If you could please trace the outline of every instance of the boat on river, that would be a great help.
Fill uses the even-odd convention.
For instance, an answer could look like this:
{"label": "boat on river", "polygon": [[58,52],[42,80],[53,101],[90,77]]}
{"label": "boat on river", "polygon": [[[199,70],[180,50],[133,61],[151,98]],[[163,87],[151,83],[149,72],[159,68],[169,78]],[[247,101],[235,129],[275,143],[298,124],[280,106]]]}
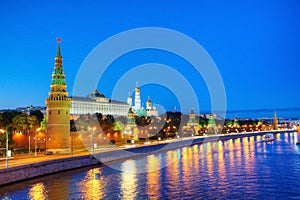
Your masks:
{"label": "boat on river", "polygon": [[261,141],[266,142],[270,142],[274,141],[274,135],[272,133],[268,133],[264,135],[263,136],[263,140]]}

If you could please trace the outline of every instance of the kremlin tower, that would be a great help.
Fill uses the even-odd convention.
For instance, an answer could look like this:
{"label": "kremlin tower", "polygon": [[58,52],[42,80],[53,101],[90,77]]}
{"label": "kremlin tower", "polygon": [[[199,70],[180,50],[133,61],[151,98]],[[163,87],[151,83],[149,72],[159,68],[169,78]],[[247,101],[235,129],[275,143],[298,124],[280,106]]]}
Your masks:
{"label": "kremlin tower", "polygon": [[194,128],[198,126],[198,123],[196,119],[195,114],[193,110],[191,110],[189,116],[188,123],[187,121],[187,126],[192,127]]}
{"label": "kremlin tower", "polygon": [[46,98],[47,116],[47,126],[46,130],[47,140],[47,147],[48,151],[52,151],[55,153],[70,153],[70,114],[71,98],[68,98],[68,93],[66,90],[67,84],[66,86],[65,75],[62,66],[62,58],[60,50],[60,38],[57,39],[58,45],[55,60],[54,70],[52,74],[52,81],[50,86],[50,90],[48,98]]}
{"label": "kremlin tower", "polygon": [[274,111],[273,124],[273,130],[278,130],[278,121],[276,113],[276,111]]}
{"label": "kremlin tower", "polygon": [[213,133],[214,131],[216,135],[217,131],[216,133],[217,128],[214,116],[215,115],[211,114],[209,116],[207,128],[208,129],[208,133]]}

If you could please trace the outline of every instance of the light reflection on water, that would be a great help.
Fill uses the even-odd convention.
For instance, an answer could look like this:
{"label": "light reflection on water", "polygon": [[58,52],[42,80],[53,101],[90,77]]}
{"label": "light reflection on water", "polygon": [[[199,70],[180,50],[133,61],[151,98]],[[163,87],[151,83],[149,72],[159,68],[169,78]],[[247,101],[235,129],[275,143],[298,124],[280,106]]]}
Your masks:
{"label": "light reflection on water", "polygon": [[122,163],[121,182],[121,195],[122,199],[128,200],[135,199],[135,198],[137,194],[136,187],[137,189],[137,173],[135,173],[136,169],[135,162],[134,160],[127,160]]}
{"label": "light reflection on water", "polygon": [[[115,164],[122,172],[106,166],[93,167],[64,172],[23,182],[0,188],[0,198],[13,199],[197,199],[201,198],[216,199],[235,199],[252,198],[271,199],[292,198],[299,199],[300,195],[298,191],[300,187],[300,164],[299,147],[295,146],[296,136],[291,133],[285,133],[275,135],[275,141],[270,143],[262,143],[262,136],[240,138],[202,144],[150,155],[140,158],[131,159]],[[137,166],[142,164],[149,173],[137,173]],[[161,167],[171,162],[167,167]]]}
{"label": "light reflection on water", "polygon": [[160,183],[161,182],[160,179],[161,175],[159,170],[155,171],[153,171],[153,168],[157,169],[160,165],[159,157],[153,156],[155,155],[150,155],[149,157],[148,155],[148,160],[147,165],[149,173],[147,173],[147,194],[149,199],[157,199],[157,194],[159,194],[159,190],[161,186]]}
{"label": "light reflection on water", "polygon": [[87,171],[87,173],[83,180],[77,183],[78,188],[80,188],[80,193],[81,193],[79,197],[81,199],[91,200],[96,199],[100,199],[103,197],[103,193],[102,189],[104,185],[103,186],[104,180],[103,182],[103,177],[97,178],[97,174],[100,174],[100,168],[95,168]]}
{"label": "light reflection on water", "polygon": [[29,192],[29,198],[33,200],[44,200],[48,198],[47,193],[45,189],[45,188],[44,184],[40,182],[41,183],[34,184],[31,188]]}

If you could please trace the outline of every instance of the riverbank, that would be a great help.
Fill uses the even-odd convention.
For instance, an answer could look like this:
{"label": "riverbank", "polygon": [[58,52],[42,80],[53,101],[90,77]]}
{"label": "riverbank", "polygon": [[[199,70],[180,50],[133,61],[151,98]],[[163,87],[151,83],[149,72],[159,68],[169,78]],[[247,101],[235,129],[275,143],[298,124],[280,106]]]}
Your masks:
{"label": "riverbank", "polygon": [[[251,132],[249,133],[242,133],[221,135],[217,135],[185,138],[166,141],[162,141],[154,144],[153,143],[141,146],[134,146],[130,148],[118,148],[118,147],[108,150],[102,152],[98,152],[94,155],[75,156],[71,157],[52,160],[35,163],[19,166],[9,168],[0,170],[0,185],[8,184],[20,181],[45,175],[88,166],[99,164],[103,164],[111,162],[114,162],[139,156],[143,156],[152,153],[156,153],[161,151],[165,151],[191,145],[214,141],[232,139],[254,136],[259,135],[263,135],[268,132]],[[295,130],[282,130],[278,131],[270,131],[276,133],[292,132]]]}

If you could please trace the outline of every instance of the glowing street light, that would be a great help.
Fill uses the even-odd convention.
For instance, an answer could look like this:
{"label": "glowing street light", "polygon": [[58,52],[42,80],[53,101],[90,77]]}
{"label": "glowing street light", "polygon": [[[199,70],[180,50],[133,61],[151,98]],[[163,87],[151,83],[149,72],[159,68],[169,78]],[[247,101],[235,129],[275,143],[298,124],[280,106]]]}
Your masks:
{"label": "glowing street light", "polygon": [[0,129],[1,134],[2,133],[6,133],[6,168],[8,168],[8,132],[6,130],[2,129]]}
{"label": "glowing street light", "polygon": [[92,155],[94,155],[94,132],[96,129],[96,127],[91,128],[89,127],[88,129],[93,131],[92,134],[91,139],[92,149],[91,147]]}

